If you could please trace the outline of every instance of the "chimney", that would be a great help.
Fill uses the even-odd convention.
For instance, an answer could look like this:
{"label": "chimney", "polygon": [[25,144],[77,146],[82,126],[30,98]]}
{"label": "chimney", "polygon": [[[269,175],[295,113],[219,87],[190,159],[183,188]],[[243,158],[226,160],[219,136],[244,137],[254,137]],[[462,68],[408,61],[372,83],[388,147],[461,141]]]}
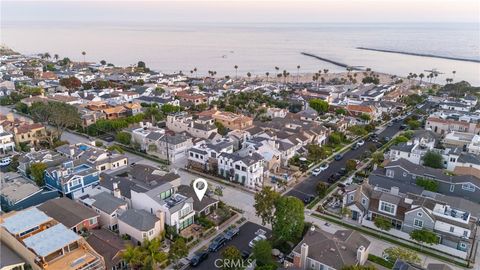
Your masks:
{"label": "chimney", "polygon": [[390,193],[394,195],[398,195],[399,193],[399,188],[394,186],[392,186],[391,189]]}
{"label": "chimney", "polygon": [[74,152],[75,154],[75,149],[72,147],[70,147],[69,151],[70,149],[70,154],[73,158]]}
{"label": "chimney", "polygon": [[113,193],[114,197],[122,199],[121,198],[121,192],[119,188],[118,189],[118,184],[117,182],[113,182]]}
{"label": "chimney", "polygon": [[365,247],[364,246],[360,246],[357,250],[357,260],[359,265],[364,265],[368,257],[368,252],[367,252]]}
{"label": "chimney", "polygon": [[300,264],[300,269],[307,269],[307,260],[309,247],[308,244],[304,243],[301,245]]}

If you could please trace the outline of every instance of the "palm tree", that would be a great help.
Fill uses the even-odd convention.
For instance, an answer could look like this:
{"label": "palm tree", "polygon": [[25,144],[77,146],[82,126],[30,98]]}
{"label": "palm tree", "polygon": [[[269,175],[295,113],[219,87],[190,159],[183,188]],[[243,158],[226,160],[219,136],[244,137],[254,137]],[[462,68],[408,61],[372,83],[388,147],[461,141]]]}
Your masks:
{"label": "palm tree", "polygon": [[252,75],[250,72],[247,72],[247,77],[250,79]]}
{"label": "palm tree", "polygon": [[297,84],[299,81],[299,71],[301,66],[299,65],[297,65]]}
{"label": "palm tree", "polygon": [[83,55],[84,61],[83,61],[85,64],[85,58],[86,52],[84,51],[83,50],[81,54]]}
{"label": "palm tree", "polygon": [[323,70],[324,74],[327,74],[329,70],[327,69],[325,69]]}
{"label": "palm tree", "polygon": [[45,53],[43,54],[45,55],[43,55],[46,60],[47,58],[47,60],[51,58],[51,55],[47,52]]}
{"label": "palm tree", "polygon": [[238,75],[237,77],[238,65],[235,65],[234,67],[235,71],[235,76],[237,80]]}
{"label": "palm tree", "polygon": [[268,72],[265,73],[267,79],[267,83],[269,78],[270,73]]}
{"label": "palm tree", "polygon": [[54,54],[54,58],[57,62],[59,58],[59,55],[58,54]]}
{"label": "palm tree", "polygon": [[422,84],[422,81],[425,76],[423,73],[420,73],[419,76],[420,80],[420,84]]}
{"label": "palm tree", "polygon": [[452,83],[455,78],[456,72],[454,69],[452,72],[453,76],[452,81]]}
{"label": "palm tree", "polygon": [[157,269],[156,265],[164,261],[168,258],[167,254],[161,251],[160,250],[162,243],[161,239],[159,238],[155,238],[151,240],[146,239],[142,245],[142,249],[144,250],[143,264],[141,265],[146,266],[152,266],[147,268],[149,269]]}
{"label": "palm tree", "polygon": [[141,247],[137,246],[128,245],[126,249],[122,252],[122,256],[123,258],[128,264],[132,269],[139,269],[142,264],[143,252],[142,254]]}
{"label": "palm tree", "polygon": [[195,76],[197,79],[197,67],[194,67],[193,71],[195,72]]}

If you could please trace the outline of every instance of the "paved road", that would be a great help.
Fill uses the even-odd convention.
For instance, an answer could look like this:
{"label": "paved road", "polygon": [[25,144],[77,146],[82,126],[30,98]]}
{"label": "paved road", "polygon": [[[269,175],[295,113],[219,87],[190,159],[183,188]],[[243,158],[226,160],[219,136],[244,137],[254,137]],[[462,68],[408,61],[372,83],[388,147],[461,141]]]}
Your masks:
{"label": "paved road", "polygon": [[[328,168],[317,176],[311,175],[288,192],[287,191],[286,195],[296,197],[302,200],[306,199],[310,196],[315,196],[316,192],[316,186],[319,181],[327,182],[328,178],[333,174],[339,172],[341,168],[346,168],[346,161],[350,159],[359,159],[363,153],[367,151],[371,145],[375,145],[377,148],[381,145],[376,144],[367,141],[364,145],[355,150],[350,150],[343,154],[343,160],[337,161],[331,161]],[[379,140],[385,137],[389,137],[391,138],[398,132],[400,127],[403,123],[403,120],[395,123],[390,127],[384,128],[386,129],[379,133]]]}
{"label": "paved road", "polygon": [[[254,223],[248,222],[241,226],[239,234],[218,251],[214,253],[210,253],[208,259],[204,261],[199,265],[194,268],[192,266],[186,269],[195,269],[206,270],[219,269],[215,265],[215,261],[222,258],[221,254],[225,248],[229,246],[233,246],[242,251],[246,250],[251,252],[251,248],[248,245],[251,240],[256,236],[255,234],[257,230],[261,229],[268,233],[265,235],[270,238],[271,234],[271,230]],[[218,266],[221,266],[220,262],[216,262]]]}

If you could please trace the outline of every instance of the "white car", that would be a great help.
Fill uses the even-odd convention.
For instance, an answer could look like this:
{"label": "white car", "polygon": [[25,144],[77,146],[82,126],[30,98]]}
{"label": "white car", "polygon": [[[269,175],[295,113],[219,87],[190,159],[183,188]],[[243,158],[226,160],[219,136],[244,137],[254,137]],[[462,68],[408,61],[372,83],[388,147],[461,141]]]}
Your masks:
{"label": "white car", "polygon": [[4,157],[0,159],[0,166],[6,166],[10,164],[12,160],[10,157]]}
{"label": "white car", "polygon": [[317,168],[313,170],[312,173],[313,176],[318,176],[321,172],[322,170],[319,168]]}
{"label": "white car", "polygon": [[322,171],[326,170],[329,166],[329,165],[330,164],[326,163],[324,164],[319,167],[320,171]]}
{"label": "white car", "polygon": [[266,240],[266,236],[264,235],[257,235],[256,237],[249,242],[249,247],[253,248],[257,242],[262,240]]}
{"label": "white car", "polygon": [[357,143],[358,146],[360,146],[364,145],[365,141],[363,140],[359,140]]}

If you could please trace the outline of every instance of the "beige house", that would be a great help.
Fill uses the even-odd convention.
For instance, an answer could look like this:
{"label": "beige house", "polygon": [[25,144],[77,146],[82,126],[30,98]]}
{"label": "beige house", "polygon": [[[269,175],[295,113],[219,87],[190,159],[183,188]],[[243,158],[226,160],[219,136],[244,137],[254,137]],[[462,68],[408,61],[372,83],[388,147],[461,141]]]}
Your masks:
{"label": "beige house", "polygon": [[130,237],[135,243],[140,244],[146,239],[151,240],[155,238],[160,236],[164,230],[165,217],[163,212],[159,211],[154,214],[149,213],[144,210],[130,209],[126,211],[118,217],[118,227],[120,236],[126,235]]}
{"label": "beige house", "polygon": [[128,203],[120,198],[118,183],[114,183],[114,196],[107,192],[102,192],[98,194],[83,200],[83,202],[93,208],[93,209],[99,216],[99,220],[101,228],[108,228],[109,230],[116,231],[118,230],[118,216],[127,210],[128,206]]}

